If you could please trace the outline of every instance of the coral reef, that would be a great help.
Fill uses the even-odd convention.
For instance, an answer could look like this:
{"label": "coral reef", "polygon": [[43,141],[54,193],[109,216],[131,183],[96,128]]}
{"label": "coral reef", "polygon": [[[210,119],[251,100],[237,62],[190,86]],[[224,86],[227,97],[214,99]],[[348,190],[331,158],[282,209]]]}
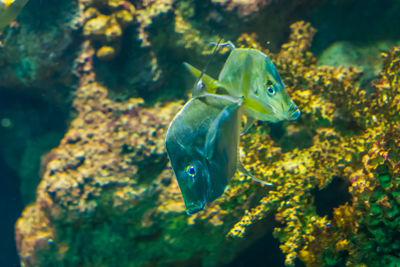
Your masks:
{"label": "coral reef", "polygon": [[171,103],[165,106],[151,108],[143,106],[143,101],[139,99],[131,99],[123,103],[111,101],[107,96],[107,89],[96,82],[95,75],[92,71],[92,64],[95,51],[87,42],[83,51],[77,62],[78,69],[81,74],[81,83],[74,102],[78,115],[71,123],[70,128],[62,140],[59,146],[47,155],[47,162],[42,181],[38,188],[36,202],[26,208],[16,225],[16,235],[17,245],[23,266],[37,266],[62,264],[72,266],[80,265],[89,266],[132,266],[178,264],[214,265],[227,262],[233,258],[242,241],[227,241],[224,235],[232,225],[232,216],[225,213],[225,219],[230,218],[231,223],[216,225],[205,220],[199,223],[193,224],[191,218],[186,215],[183,201],[171,168],[167,166],[168,162],[164,145],[165,133],[171,119],[182,106],[182,103]]}
{"label": "coral reef", "polygon": [[[372,91],[368,92],[356,85],[361,73],[353,68],[316,66],[314,57],[307,51],[314,32],[310,25],[300,22],[292,25],[291,41],[283,46],[276,58],[277,65],[288,86],[291,95],[302,111],[302,119],[294,125],[288,126],[286,134],[290,136],[300,131],[312,132],[312,143],[309,147],[293,149],[285,153],[268,138],[257,132],[247,137],[247,166],[260,173],[275,185],[261,200],[260,204],[247,211],[243,217],[230,231],[230,236],[243,236],[247,227],[273,211],[281,226],[274,229],[274,235],[282,242],[281,249],[286,255],[286,264],[292,265],[297,257],[310,266],[378,266],[379,262],[393,266],[399,263],[399,245],[397,241],[399,215],[398,211],[399,155],[399,97],[399,48],[395,47],[385,54],[384,68]],[[324,188],[335,176],[347,180],[350,185],[351,201],[334,209],[334,215],[332,219],[317,214],[312,193],[313,188]],[[252,150],[261,147],[261,152]]]}
{"label": "coral reef", "polygon": [[[159,0],[155,1],[141,0],[87,0],[59,1],[56,6],[49,0],[29,1],[18,18],[18,23],[6,28],[0,40],[0,87],[10,88],[17,87],[29,90],[44,90],[50,99],[60,98],[60,90],[66,95],[76,84],[72,74],[73,68],[71,63],[76,56],[75,52],[85,39],[91,41],[96,50],[95,65],[99,80],[108,87],[110,98],[126,100],[130,97],[140,97],[155,102],[161,98],[170,100],[183,97],[192,82],[189,78],[182,79],[177,73],[183,72],[184,68],[181,63],[187,61],[199,66],[204,65],[206,60],[202,55],[208,55],[212,47],[209,42],[215,42],[222,36],[227,40],[235,40],[243,32],[255,32],[261,40],[270,41],[270,46],[277,48],[285,36],[287,27],[292,18],[307,1],[274,1],[266,0],[242,1],[193,1]],[[314,3],[307,3],[307,7],[312,7]],[[58,90],[50,90],[56,86]]]}
{"label": "coral reef", "polygon": [[380,55],[380,51],[387,51],[391,47],[400,44],[400,42],[386,41],[375,42],[369,45],[361,45],[349,42],[343,41],[334,43],[326,49],[323,52],[319,57],[317,64],[320,65],[331,65],[337,67],[341,66],[348,67],[352,66],[363,69],[363,74],[362,81],[368,82],[372,79],[377,77],[382,68],[382,58]]}
{"label": "coral reef", "polygon": [[[141,97],[147,102],[156,102],[160,99],[164,101],[183,97],[193,81],[188,78],[183,79],[178,73],[184,72],[183,61],[190,62],[195,65],[204,65],[206,60],[200,56],[209,54],[213,47],[210,43],[218,41],[222,35],[227,40],[236,40],[239,34],[243,32],[251,32],[261,29],[257,33],[260,38],[271,41],[271,46],[278,47],[279,41],[283,39],[291,16],[303,2],[299,1],[288,6],[284,2],[262,1],[191,1],[161,0],[156,1],[104,0],[80,0],[81,15],[76,19],[76,25],[82,25],[83,33],[96,49],[95,67],[99,81],[107,86],[110,98],[124,100],[130,97]],[[222,57],[226,55],[225,49],[222,53]],[[278,18],[282,23],[275,23]]]}
{"label": "coral reef", "polygon": [[[136,12],[135,7],[129,1],[119,0],[120,1],[113,0],[108,1],[81,1],[82,9],[84,10],[83,17],[84,22],[83,31],[84,36],[93,40],[99,40],[103,45],[97,50],[97,56],[101,59],[110,59],[114,57],[119,47],[122,33],[124,28],[133,23],[133,19]],[[103,10],[103,13],[99,11]],[[103,14],[106,13],[110,15]]]}
{"label": "coral reef", "polygon": [[[180,37],[174,36],[178,40],[177,46],[182,46],[186,48],[196,48],[198,52],[204,52],[205,46],[200,31],[197,27],[192,19],[199,8],[195,3],[184,1],[180,3],[174,0],[148,1],[138,1],[134,2],[126,0],[81,0],[80,2],[83,15],[78,19],[83,25],[83,34],[90,39],[99,41],[101,45],[95,45],[100,47],[96,55],[101,58],[101,51],[105,46],[111,55],[115,56],[119,50],[123,30],[128,26],[133,24],[137,27],[138,35],[142,47],[157,46],[151,39],[155,38],[160,39],[156,36],[150,36],[152,24],[160,17],[169,13],[173,14],[173,18],[164,22],[164,27],[169,31],[169,23],[174,24],[174,28],[171,33]],[[257,1],[248,2],[238,1],[211,1],[211,5],[222,6],[228,13],[237,8],[239,17],[257,13],[261,7],[265,6],[271,2],[267,0]],[[215,14],[217,20],[222,21],[224,14]],[[214,39],[218,38],[214,33]],[[157,28],[157,33],[161,30]]]}
{"label": "coral reef", "polygon": [[[252,226],[263,222],[272,214],[279,223],[273,233],[281,242],[281,249],[286,255],[285,265],[293,265],[297,257],[308,266],[376,266],[380,263],[396,265],[399,261],[398,227],[399,223],[399,155],[400,145],[399,110],[400,47],[394,47],[384,55],[383,69],[378,79],[370,86],[365,88],[358,85],[362,72],[354,67],[317,66],[317,60],[309,50],[315,31],[308,23],[298,22],[292,25],[290,39],[276,55],[266,50],[276,64],[292,98],[303,112],[300,121],[283,123],[284,133],[278,137],[270,135],[272,126],[260,124],[242,138],[241,151],[243,164],[260,178],[272,183],[274,187],[264,187],[237,173],[224,195],[198,214],[186,216],[178,187],[168,164],[163,142],[167,125],[182,103],[172,103],[163,106],[145,107],[142,100],[135,99],[119,102],[109,99],[108,88],[97,82],[99,74],[94,72],[95,54],[111,58],[122,35],[114,34],[108,39],[106,31],[109,27],[124,29],[116,14],[126,8],[115,1],[101,1],[110,11],[107,20],[99,13],[86,21],[84,28],[92,27],[76,65],[81,79],[74,103],[78,113],[59,146],[46,157],[48,161],[34,204],[26,208],[16,227],[17,244],[23,266],[38,266],[45,262],[50,265],[62,262],[66,265],[103,266],[160,266],[170,264],[215,265],[229,262],[237,252],[263,231],[246,231]],[[333,209],[333,217],[317,213],[313,191],[327,187],[335,176],[349,182],[350,201]],[[262,47],[252,34],[243,34],[235,40],[249,47]],[[184,19],[186,15],[182,15],[182,30],[196,34]],[[87,1],[86,12],[98,1]],[[142,8],[136,5],[131,15],[135,14]],[[152,43],[152,38],[141,38]],[[152,24],[158,20],[152,16]]]}
{"label": "coral reef", "polygon": [[[72,101],[71,93],[78,81],[72,72],[73,68],[73,62],[76,56],[77,35],[74,27],[71,23],[78,12],[77,1],[56,1],[42,0],[40,1],[28,1],[14,22],[3,29],[0,35],[0,135],[0,144],[2,148],[0,154],[8,168],[13,170],[18,174],[16,182],[21,186],[21,194],[25,204],[34,200],[36,187],[40,180],[39,169],[41,156],[57,145],[64,133],[70,105]],[[17,5],[27,1],[5,1]],[[3,21],[3,12],[0,16]]]}
{"label": "coral reef", "polygon": [[259,10],[272,2],[271,0],[252,0],[248,1],[238,0],[212,0],[213,3],[219,4],[223,6],[225,6],[226,9],[230,11],[236,9],[238,13],[241,17],[244,17],[250,15],[250,14],[258,12]]}
{"label": "coral reef", "polygon": [[[44,91],[43,95],[49,99],[56,100],[64,96],[74,81],[72,73],[72,63],[76,55],[71,49],[75,44],[74,28],[72,22],[77,12],[77,5],[76,1],[60,1],[56,4],[45,1],[29,1],[18,17],[18,23],[4,29],[3,33],[0,37],[1,46],[0,49],[0,90],[11,88],[21,88],[27,91],[40,92]],[[56,85],[59,90],[53,90]]]}
{"label": "coral reef", "polygon": [[[180,2],[172,0],[150,1],[104,0],[80,0],[81,16],[77,18],[77,24],[83,25],[83,33],[96,49],[96,57],[101,61],[96,61],[95,65],[99,78],[109,89],[110,97],[114,99],[125,99],[131,96],[140,96],[152,101],[156,100],[155,93],[160,87],[165,85],[166,80],[172,81],[176,77],[175,73],[184,70],[179,59],[183,57],[181,48],[192,49],[198,55],[209,50],[209,45],[201,39],[208,35],[200,33],[192,21],[188,19],[189,14],[193,14],[196,4],[184,1]],[[168,88],[173,88],[182,94],[188,85],[180,79],[169,83]],[[211,40],[219,39],[215,33]],[[120,57],[121,49],[124,55]]]}

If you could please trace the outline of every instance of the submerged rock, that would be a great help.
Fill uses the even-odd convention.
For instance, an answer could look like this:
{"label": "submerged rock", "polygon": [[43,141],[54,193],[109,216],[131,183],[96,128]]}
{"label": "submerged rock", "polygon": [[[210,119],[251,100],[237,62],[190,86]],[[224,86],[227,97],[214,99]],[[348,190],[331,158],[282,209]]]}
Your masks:
{"label": "submerged rock", "polygon": [[[315,29],[303,21],[292,25],[290,38],[277,55],[264,50],[276,64],[290,94],[302,111],[300,120],[286,124],[270,138],[271,126],[260,123],[242,138],[243,165],[264,180],[274,184],[267,189],[237,174],[223,195],[196,215],[186,216],[182,198],[167,159],[164,144],[166,129],[182,103],[175,102],[148,108],[142,99],[128,97],[140,95],[153,102],[162,93],[167,100],[182,94],[188,87],[179,72],[182,61],[208,54],[208,40],[216,38],[215,30],[222,29],[221,35],[247,47],[265,48],[260,43],[269,39],[280,40],[284,23],[299,2],[284,9],[276,8],[287,1],[273,1],[275,9],[268,10],[270,1],[253,1],[254,13],[241,13],[239,1],[125,1],[81,0],[78,27],[90,26],[81,52],[75,64],[69,64],[75,52],[67,53],[70,42],[69,35],[55,41],[56,48],[48,43],[49,50],[56,49],[56,56],[69,54],[64,66],[54,65],[57,81],[68,81],[72,71],[77,71],[80,79],[74,104],[77,114],[59,145],[42,159],[43,178],[38,188],[36,201],[25,209],[16,226],[17,243],[22,266],[136,266],[195,265],[214,266],[229,262],[245,247],[272,227],[271,218],[275,218],[274,236],[280,241],[286,265],[294,265],[298,259],[310,266],[344,266],[392,264],[399,262],[398,226],[400,221],[399,172],[400,145],[399,112],[399,68],[400,48],[396,47],[384,54],[383,70],[367,91],[359,82],[362,71],[355,67],[316,65],[317,60],[309,50]],[[46,73],[34,73],[37,61],[17,55],[28,39],[20,38],[21,44],[9,54],[0,54],[0,66],[7,66],[0,76],[5,78],[5,86],[24,85],[32,73],[32,84],[45,84]],[[328,187],[335,177],[339,177],[349,185],[350,200],[329,208],[332,212],[330,218],[318,212],[314,191]],[[116,15],[135,3],[134,11]],[[16,78],[15,69],[22,69],[22,76],[26,79]],[[11,65],[11,57],[22,64]],[[267,32],[260,36],[253,28]],[[127,24],[120,23],[121,15]]]}
{"label": "submerged rock", "polygon": [[370,44],[358,44],[344,41],[342,42],[336,42],[323,51],[318,60],[318,65],[331,65],[337,67],[341,66],[346,67],[354,66],[363,70],[363,80],[370,80],[373,78],[377,77],[382,68],[382,58],[381,53],[388,50],[391,46],[396,45],[396,41],[384,41],[374,42]]}
{"label": "submerged rock", "polygon": [[18,24],[12,27],[6,27],[0,39],[2,45],[0,49],[0,88],[22,88],[28,91],[45,91],[48,99],[56,99],[61,96],[65,95],[65,91],[67,91],[74,82],[72,61],[77,55],[72,49],[76,41],[72,22],[78,11],[76,1],[60,1],[55,4],[51,1],[46,0],[42,1],[29,1],[26,6],[18,18]]}

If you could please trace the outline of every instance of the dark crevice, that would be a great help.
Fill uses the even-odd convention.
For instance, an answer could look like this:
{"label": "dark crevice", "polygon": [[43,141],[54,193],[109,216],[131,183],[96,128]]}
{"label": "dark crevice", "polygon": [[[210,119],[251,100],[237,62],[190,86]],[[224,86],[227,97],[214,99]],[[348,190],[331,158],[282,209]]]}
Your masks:
{"label": "dark crevice", "polygon": [[18,175],[9,167],[5,163],[4,158],[0,157],[0,211],[2,215],[0,222],[0,234],[1,238],[0,245],[0,266],[10,266],[15,267],[20,266],[17,252],[15,244],[14,229],[14,225],[23,208],[22,200],[19,191],[19,183],[20,183]]}
{"label": "dark crevice", "polygon": [[65,106],[58,106],[57,102],[44,101],[40,95],[26,92],[22,90],[0,88],[0,148],[0,157],[3,157],[3,164],[15,171],[21,182],[20,190],[23,201],[26,204],[34,200],[36,187],[40,180],[39,174],[41,165],[41,156],[49,151],[58,144],[66,130],[67,124],[68,108]]}
{"label": "dark crevice", "polygon": [[351,201],[351,195],[348,190],[349,182],[339,177],[335,176],[329,184],[324,188],[320,190],[314,189],[312,193],[314,197],[314,204],[316,207],[316,211],[318,215],[322,217],[327,215],[328,219],[333,219],[333,209],[339,206]]}

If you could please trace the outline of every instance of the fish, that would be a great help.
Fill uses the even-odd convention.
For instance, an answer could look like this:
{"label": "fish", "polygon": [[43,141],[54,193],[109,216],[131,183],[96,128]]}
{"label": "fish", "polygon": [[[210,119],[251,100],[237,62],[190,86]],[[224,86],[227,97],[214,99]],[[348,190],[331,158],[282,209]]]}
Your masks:
{"label": "fish", "polygon": [[250,48],[233,48],[220,73],[217,80],[206,74],[202,74],[202,72],[188,63],[184,63],[190,71],[197,77],[202,76],[202,80],[206,89],[207,87],[207,92],[215,94],[226,94],[235,98],[243,98],[244,113],[248,119],[248,125],[244,127],[248,129],[255,120],[274,122],[285,120],[296,120],[300,115],[300,110],[290,97],[276,67],[267,55],[256,49]]}
{"label": "fish", "polygon": [[179,185],[186,207],[186,212],[188,216],[204,209],[205,205],[221,196],[229,182],[237,170],[238,162],[238,152],[241,108],[242,100],[226,96],[207,93],[190,99],[178,113],[172,121],[168,129],[165,140],[166,150]]}
{"label": "fish", "polygon": [[29,0],[0,0],[0,31],[1,31],[11,22],[16,19],[22,9],[28,1]]}

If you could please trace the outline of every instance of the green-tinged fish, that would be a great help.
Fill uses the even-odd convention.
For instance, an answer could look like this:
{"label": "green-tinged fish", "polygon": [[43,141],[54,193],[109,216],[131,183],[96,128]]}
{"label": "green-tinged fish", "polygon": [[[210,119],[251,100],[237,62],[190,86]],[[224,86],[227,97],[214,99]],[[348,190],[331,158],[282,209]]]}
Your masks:
{"label": "green-tinged fish", "polygon": [[283,120],[295,120],[300,116],[300,111],[288,94],[276,68],[270,59],[264,54],[258,50],[250,48],[234,48],[225,63],[223,68],[220,73],[218,80],[216,80],[190,65],[186,64],[190,71],[197,77],[202,76],[202,80],[208,92],[213,93],[225,93],[235,98],[243,98],[243,106],[249,121],[259,120],[266,121],[275,122]]}
{"label": "green-tinged fish", "polygon": [[0,31],[2,31],[11,21],[15,20],[18,15],[27,2],[29,0],[0,0]]}
{"label": "green-tinged fish", "polygon": [[194,98],[187,102],[180,112],[174,118],[169,127],[165,140],[167,151],[185,203],[188,214],[193,214],[203,209],[206,203],[214,200],[220,196],[224,191],[228,183],[236,171],[238,162],[238,150],[241,100],[226,96],[222,96],[210,94],[204,94],[204,95]]}

